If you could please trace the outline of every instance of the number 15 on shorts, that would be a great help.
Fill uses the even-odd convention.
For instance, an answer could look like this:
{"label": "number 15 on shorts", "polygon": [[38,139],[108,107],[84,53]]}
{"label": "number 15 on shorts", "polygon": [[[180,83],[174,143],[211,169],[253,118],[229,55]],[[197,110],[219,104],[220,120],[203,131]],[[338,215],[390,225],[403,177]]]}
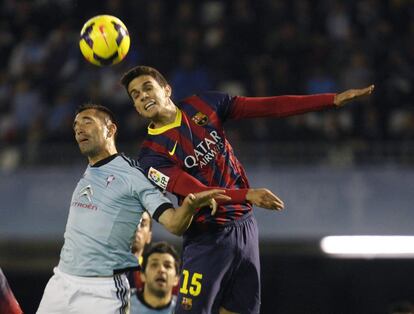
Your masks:
{"label": "number 15 on shorts", "polygon": [[[180,293],[183,294],[189,294],[195,297],[199,295],[201,291],[202,287],[202,283],[201,282],[203,275],[199,273],[196,272],[191,275],[189,271],[185,269],[184,269],[182,273],[183,277],[182,284],[181,283]],[[191,281],[190,279],[191,276]]]}

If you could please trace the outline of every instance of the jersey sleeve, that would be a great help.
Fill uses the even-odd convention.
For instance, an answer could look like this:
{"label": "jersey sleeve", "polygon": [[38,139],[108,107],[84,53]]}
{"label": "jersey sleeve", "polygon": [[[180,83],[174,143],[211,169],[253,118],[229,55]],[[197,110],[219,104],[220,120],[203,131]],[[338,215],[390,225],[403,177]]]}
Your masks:
{"label": "jersey sleeve", "polygon": [[167,157],[160,154],[152,153],[141,153],[139,159],[140,166],[143,170],[145,176],[156,186],[163,191],[166,191],[170,178],[158,170],[168,168],[175,167],[175,163]]}
{"label": "jersey sleeve", "polygon": [[133,175],[131,180],[133,196],[137,198],[140,202],[145,210],[147,210],[157,222],[159,217],[166,209],[173,207],[170,200],[161,193],[150,181],[146,179],[142,172],[137,169],[135,175]]}
{"label": "jersey sleeve", "polygon": [[209,104],[213,111],[215,111],[222,122],[225,122],[230,116],[231,109],[233,102],[234,101],[236,97],[231,96],[225,93],[215,92],[208,92],[198,95],[200,98]]}
{"label": "jersey sleeve", "polygon": [[331,107],[334,107],[334,100],[335,94],[314,94],[316,95],[294,96],[294,95],[266,97],[244,97],[238,96],[233,99],[231,107],[228,113],[228,117],[231,119],[254,118],[259,117],[283,117],[300,114],[312,111],[316,111]]}
{"label": "jersey sleeve", "polygon": [[171,166],[159,168],[150,167],[147,174],[149,179],[160,188],[183,198],[189,194],[216,189],[220,189],[224,190],[227,196],[231,197],[231,200],[226,202],[218,202],[221,204],[237,204],[246,203],[246,195],[248,191],[248,188],[238,189],[228,189],[217,186],[207,186],[177,166]]}

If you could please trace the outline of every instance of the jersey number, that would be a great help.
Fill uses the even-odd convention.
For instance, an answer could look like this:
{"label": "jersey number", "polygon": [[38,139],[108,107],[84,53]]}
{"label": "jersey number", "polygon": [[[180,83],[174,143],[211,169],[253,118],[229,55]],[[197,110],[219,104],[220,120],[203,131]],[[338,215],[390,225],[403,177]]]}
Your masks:
{"label": "jersey number", "polygon": [[183,273],[183,279],[182,284],[180,289],[180,293],[184,294],[188,294],[188,293],[193,296],[197,296],[200,294],[201,290],[202,287],[201,282],[203,275],[199,273],[194,273],[191,278],[191,283],[189,287],[189,282],[190,274],[188,270],[184,269],[182,275]]}

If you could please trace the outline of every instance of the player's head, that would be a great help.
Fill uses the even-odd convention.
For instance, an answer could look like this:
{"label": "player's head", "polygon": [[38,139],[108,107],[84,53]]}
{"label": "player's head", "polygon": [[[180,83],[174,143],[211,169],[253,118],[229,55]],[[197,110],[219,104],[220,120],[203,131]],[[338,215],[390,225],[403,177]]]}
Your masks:
{"label": "player's head", "polygon": [[165,242],[158,242],[151,245],[145,252],[143,256],[143,260],[141,278],[144,283],[144,290],[148,293],[157,297],[162,298],[171,295],[173,287],[177,285],[179,280],[179,264],[180,262],[178,254],[173,246]]}
{"label": "player's head", "polygon": [[114,147],[117,130],[117,125],[113,113],[108,108],[101,105],[91,104],[87,104],[79,107],[76,114],[73,124],[73,128],[75,133],[75,138],[79,146],[81,152],[89,158],[92,158],[100,155],[110,147]]}
{"label": "player's head", "polygon": [[137,66],[132,69],[123,75],[121,82],[122,84],[133,101],[137,112],[145,118],[152,119],[157,119],[171,103],[171,96],[172,90],[166,79],[164,77],[159,71],[151,67],[145,66]]}
{"label": "player's head", "polygon": [[137,227],[135,235],[132,246],[132,253],[136,255],[141,254],[144,249],[145,245],[149,244],[151,242],[152,238],[152,219],[150,215],[146,210],[142,215],[141,220]]}

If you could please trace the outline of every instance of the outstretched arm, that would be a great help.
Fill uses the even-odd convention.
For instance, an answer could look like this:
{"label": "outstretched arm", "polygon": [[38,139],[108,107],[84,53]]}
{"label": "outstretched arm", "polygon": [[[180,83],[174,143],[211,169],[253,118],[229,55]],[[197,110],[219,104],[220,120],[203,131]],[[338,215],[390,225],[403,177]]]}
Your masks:
{"label": "outstretched arm", "polygon": [[167,230],[176,235],[181,236],[187,229],[190,225],[194,214],[198,208],[209,205],[214,213],[217,205],[216,201],[225,201],[231,199],[225,195],[223,190],[214,189],[214,190],[207,191],[198,193],[192,193],[187,196],[184,200],[181,206],[176,208],[170,208],[166,210],[162,213],[158,219],[158,222],[162,224]]}
{"label": "outstretched arm", "polygon": [[234,119],[263,117],[285,117],[323,109],[336,106],[341,106],[347,102],[358,99],[359,98],[371,94],[374,88],[374,84],[370,86],[360,89],[353,89],[337,94],[321,94],[298,96],[292,96],[254,97],[235,97],[230,113],[230,118]]}

